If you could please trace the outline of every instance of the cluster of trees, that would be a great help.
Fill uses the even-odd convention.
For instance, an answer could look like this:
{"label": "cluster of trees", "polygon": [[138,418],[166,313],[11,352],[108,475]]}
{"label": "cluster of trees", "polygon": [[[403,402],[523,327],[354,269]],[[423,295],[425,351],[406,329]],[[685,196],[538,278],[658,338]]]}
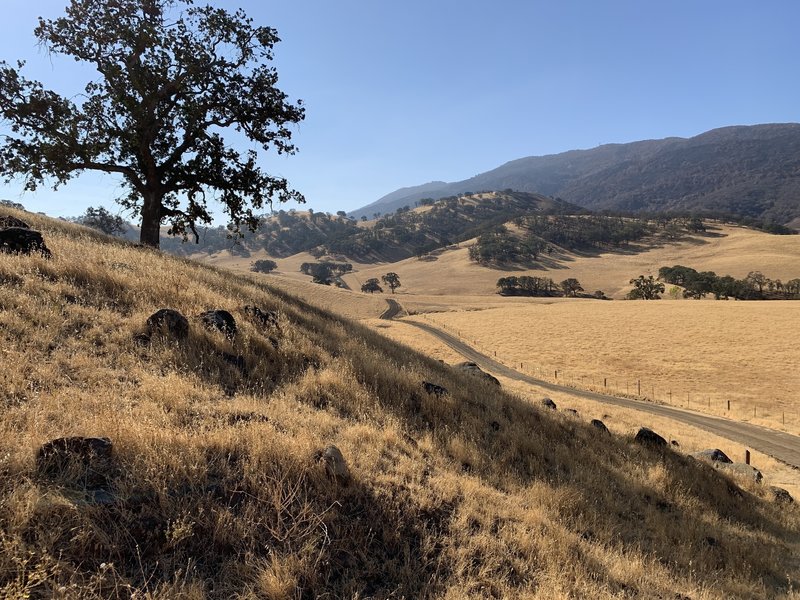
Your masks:
{"label": "cluster of trees", "polygon": [[419,255],[478,236],[504,223],[532,212],[570,211],[582,212],[578,207],[533,194],[511,192],[495,197],[490,201],[481,201],[464,194],[434,201],[429,199],[419,202],[432,207],[424,212],[416,212],[405,206],[392,214],[381,216],[370,229],[360,229],[352,235],[340,237],[325,243],[325,250],[330,254],[340,254],[363,259],[379,258],[395,260]]}
{"label": "cluster of trees", "polygon": [[529,236],[570,250],[588,247],[621,247],[655,233],[655,226],[646,220],[635,218],[624,218],[620,216],[596,215],[531,215],[517,220],[517,224],[527,230]]}
{"label": "cluster of trees", "polygon": [[547,245],[541,240],[531,236],[520,238],[510,233],[506,227],[501,225],[488,232],[481,234],[473,245],[469,247],[469,255],[470,259],[481,264],[526,264],[536,261],[540,253],[546,249]]}
{"label": "cluster of trees", "polygon": [[276,269],[278,265],[275,261],[267,259],[261,259],[253,262],[250,270],[253,272],[265,273],[269,273]]}
{"label": "cluster of trees", "polygon": [[[384,274],[381,278],[382,280],[391,290],[393,294],[396,288],[401,287],[399,277],[395,272],[391,272]],[[369,278],[361,287],[361,291],[367,293],[373,293],[377,292],[382,293],[383,289],[380,285],[378,278]]]}
{"label": "cluster of trees", "polygon": [[[511,276],[497,279],[498,294],[505,295],[528,296],[566,296],[577,297],[584,289],[576,278],[568,278],[557,284],[551,278],[531,276]],[[604,294],[598,291],[594,293],[594,297],[603,298]]]}
{"label": "cluster of trees", "polygon": [[647,276],[641,275],[635,279],[631,279],[629,283],[633,285],[633,289],[628,293],[627,298],[632,299],[652,300],[661,298],[661,294],[664,293],[665,288],[664,284],[658,281],[651,275]]}
{"label": "cluster of trees", "polygon": [[736,279],[730,275],[720,276],[711,271],[699,272],[692,268],[680,265],[676,265],[672,267],[662,267],[659,271],[659,279],[667,283],[683,287],[683,298],[703,298],[710,294],[716,299],[725,299],[732,298],[741,300],[758,299],[795,299],[800,298],[800,278],[795,278],[784,283],[779,279],[772,280],[759,271],[751,271],[744,279]]}
{"label": "cluster of trees", "polygon": [[481,264],[529,264],[538,260],[542,253],[552,253],[555,245],[570,250],[591,247],[603,248],[610,247],[621,247],[655,233],[656,224],[640,219],[603,215],[575,214],[539,214],[517,217],[513,223],[525,231],[522,235],[510,232],[505,226],[498,226],[480,235],[469,251],[470,259]]}
{"label": "cluster of trees", "polygon": [[73,219],[75,222],[110,235],[118,236],[126,234],[130,228],[129,224],[121,217],[113,214],[103,207],[95,208],[89,206],[84,214]]}
{"label": "cluster of trees", "polygon": [[300,270],[303,273],[311,276],[314,283],[326,285],[330,285],[335,282],[339,284],[339,278],[346,273],[351,272],[353,267],[351,263],[343,263],[327,261],[312,263],[302,263]]}

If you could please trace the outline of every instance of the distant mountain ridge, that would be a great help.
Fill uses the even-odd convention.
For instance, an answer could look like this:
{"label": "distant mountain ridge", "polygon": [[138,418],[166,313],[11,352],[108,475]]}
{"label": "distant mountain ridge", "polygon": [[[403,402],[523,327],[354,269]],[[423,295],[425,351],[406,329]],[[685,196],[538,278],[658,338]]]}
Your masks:
{"label": "distant mountain ridge", "polygon": [[440,198],[467,192],[513,190],[539,193],[560,198],[592,210],[711,212],[744,216],[785,224],[800,218],[800,123],[726,127],[712,130],[690,138],[670,138],[604,145],[588,150],[574,150],[558,154],[522,158],[508,162],[497,168],[459,182],[432,182],[419,186],[402,188],[350,213],[353,217],[370,216],[377,212],[385,214],[424,198]]}

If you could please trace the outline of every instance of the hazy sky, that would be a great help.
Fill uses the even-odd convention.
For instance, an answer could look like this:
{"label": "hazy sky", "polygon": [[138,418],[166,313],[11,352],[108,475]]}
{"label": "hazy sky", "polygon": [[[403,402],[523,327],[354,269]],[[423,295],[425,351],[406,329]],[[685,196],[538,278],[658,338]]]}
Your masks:
{"label": "hazy sky", "polygon": [[[391,2],[380,0],[244,0],[214,2],[229,9],[241,7],[259,23],[275,27],[283,41],[275,48],[281,88],[294,99],[303,98],[308,118],[294,129],[299,153],[288,158],[264,155],[266,170],[287,177],[315,210],[331,211],[356,209],[398,188],[434,180],[459,181],[517,158],[642,139],[693,135],[725,125],[800,121],[800,80],[796,68],[800,50],[800,3],[796,0],[515,0],[408,0]],[[27,59],[26,74],[54,90],[73,95],[91,74],[70,60],[43,54],[32,34],[38,16],[55,17],[62,13],[66,0],[3,0],[0,24],[0,60]],[[116,211],[117,180],[112,176],[83,176],[54,193],[45,188],[34,194],[21,194],[21,185],[0,186],[0,197],[22,202],[29,209],[56,215],[78,215],[89,205],[105,205]]]}

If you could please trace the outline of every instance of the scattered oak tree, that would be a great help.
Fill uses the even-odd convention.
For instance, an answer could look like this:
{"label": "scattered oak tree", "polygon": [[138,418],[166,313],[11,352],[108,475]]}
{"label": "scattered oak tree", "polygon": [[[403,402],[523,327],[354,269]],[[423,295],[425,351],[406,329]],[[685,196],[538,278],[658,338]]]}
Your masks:
{"label": "scattered oak tree", "polygon": [[578,292],[584,291],[578,280],[574,278],[569,278],[564,280],[559,284],[565,296],[569,296],[576,297]]}
{"label": "scattered oak tree", "polygon": [[642,274],[638,278],[630,280],[630,284],[635,287],[628,294],[628,299],[641,299],[646,300],[661,299],[660,293],[664,293],[665,289],[664,284],[654,279],[652,275],[646,277]]}
{"label": "scattered oak tree", "polygon": [[124,219],[118,215],[111,214],[108,210],[103,207],[96,208],[92,207],[88,207],[85,213],[79,217],[75,219],[76,222],[109,235],[122,235],[127,231],[128,226]]}
{"label": "scattered oak tree", "polygon": [[369,278],[361,287],[361,291],[371,293],[378,292],[382,293],[384,291],[381,287],[377,278]]}
{"label": "scattered oak tree", "polygon": [[100,76],[86,85],[77,102],[22,76],[23,62],[13,66],[0,61],[0,121],[9,126],[0,148],[0,173],[8,181],[22,175],[26,190],[33,190],[51,177],[56,188],[84,170],[121,174],[125,192],[118,202],[141,218],[141,243],[158,248],[162,222],[170,223],[169,233],[186,237],[189,230],[199,240],[195,224],[212,222],[206,201],[211,193],[229,216],[233,232],[239,234],[242,223],[254,229],[259,222],[253,211],[276,199],[303,201],[302,195],[291,189],[285,179],[269,175],[258,166],[259,152],[254,148],[242,153],[226,143],[225,136],[234,130],[265,151],[294,154],[289,126],[304,119],[303,103],[292,104],[276,86],[278,75],[271,63],[274,46],[279,40],[275,29],[254,25],[241,9],[232,13],[212,6],[195,6],[191,0],[71,0],[64,17],[53,20],[40,19],[35,34],[46,51],[69,56],[94,67]]}
{"label": "scattered oak tree", "polygon": [[397,274],[393,272],[390,272],[382,276],[383,282],[390,287],[393,294],[396,288],[401,287],[401,283]]}
{"label": "scattered oak tree", "polygon": [[276,269],[278,265],[275,261],[267,259],[261,259],[253,262],[250,270],[254,272],[265,273],[269,273]]}

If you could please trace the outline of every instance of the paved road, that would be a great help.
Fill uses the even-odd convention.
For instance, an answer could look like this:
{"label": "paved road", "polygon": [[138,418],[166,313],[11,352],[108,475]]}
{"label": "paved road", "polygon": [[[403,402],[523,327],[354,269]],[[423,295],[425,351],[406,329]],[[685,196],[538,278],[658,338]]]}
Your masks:
{"label": "paved road", "polygon": [[385,312],[380,315],[379,319],[391,320],[398,314],[402,311],[402,308],[396,300],[392,299],[386,299],[388,306]]}
{"label": "paved road", "polygon": [[[580,397],[621,407],[645,412],[682,422],[732,440],[759,451],[796,468],[800,468],[800,437],[751,424],[698,413],[678,408],[641,401],[604,395],[599,393],[563,386],[535,378],[508,367],[477,351],[457,338],[429,324],[403,320],[402,322],[423,330],[433,335],[457,352],[487,371],[553,391],[564,392]],[[394,315],[401,309],[395,300],[387,300],[391,306],[380,318],[392,318],[384,316],[396,308]]]}

